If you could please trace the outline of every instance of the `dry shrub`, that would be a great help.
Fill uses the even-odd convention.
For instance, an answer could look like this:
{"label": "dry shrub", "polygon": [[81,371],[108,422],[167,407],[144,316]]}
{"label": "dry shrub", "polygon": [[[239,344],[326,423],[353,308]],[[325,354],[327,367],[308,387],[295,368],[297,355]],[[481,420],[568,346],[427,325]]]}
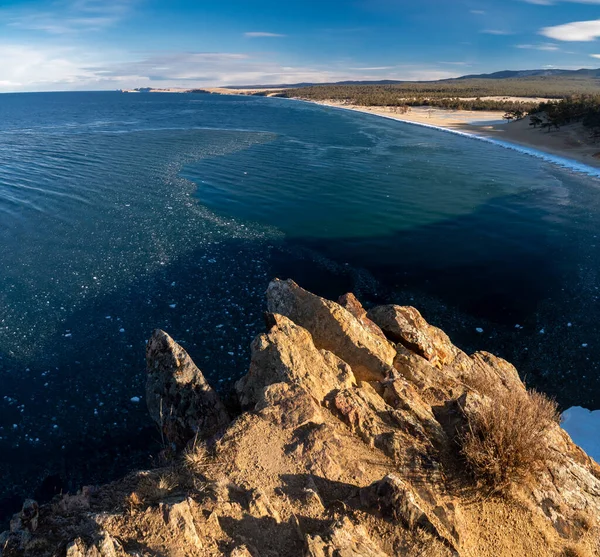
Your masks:
{"label": "dry shrub", "polygon": [[534,477],[547,463],[552,457],[545,438],[548,429],[560,420],[556,403],[541,393],[532,390],[515,392],[504,389],[496,390],[494,400],[467,414],[467,424],[459,439],[462,454],[477,481],[496,492],[506,492],[514,483],[521,483]]}
{"label": "dry shrub", "polygon": [[571,545],[564,548],[561,554],[561,557],[592,557],[592,555],[587,549],[577,546]]}

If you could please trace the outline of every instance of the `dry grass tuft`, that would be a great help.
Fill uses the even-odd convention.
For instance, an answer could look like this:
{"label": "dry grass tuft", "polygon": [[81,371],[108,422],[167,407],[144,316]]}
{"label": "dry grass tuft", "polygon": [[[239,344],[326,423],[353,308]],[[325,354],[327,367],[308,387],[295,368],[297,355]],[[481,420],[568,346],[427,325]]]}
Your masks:
{"label": "dry grass tuft", "polygon": [[200,443],[195,440],[183,453],[183,462],[186,468],[193,474],[203,474],[210,465],[210,458],[205,445]]}
{"label": "dry grass tuft", "polygon": [[179,481],[174,471],[169,471],[158,476],[151,474],[144,475],[140,480],[136,488],[126,499],[126,504],[130,509],[141,508],[161,502],[165,498],[169,496],[179,485]]}
{"label": "dry grass tuft", "polygon": [[462,454],[477,481],[495,492],[507,492],[512,485],[532,479],[546,464],[552,457],[545,438],[548,428],[560,420],[556,403],[541,393],[532,390],[527,392],[513,392],[503,389],[497,390],[492,404],[485,404],[467,415],[467,426],[458,439]]}

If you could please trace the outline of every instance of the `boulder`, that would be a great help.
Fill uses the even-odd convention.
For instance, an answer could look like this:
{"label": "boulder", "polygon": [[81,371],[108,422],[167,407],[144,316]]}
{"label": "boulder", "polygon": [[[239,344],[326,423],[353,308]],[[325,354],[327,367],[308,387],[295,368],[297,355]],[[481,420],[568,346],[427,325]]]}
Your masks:
{"label": "boulder", "polygon": [[367,381],[383,379],[391,367],[395,354],[395,349],[387,340],[367,330],[359,320],[349,311],[338,304],[315,295],[301,288],[292,280],[283,281],[276,279],[270,283],[267,292],[268,308],[270,312],[286,316],[293,322],[309,331],[317,348],[326,350],[331,352],[350,365],[357,379]]}
{"label": "boulder", "polygon": [[386,557],[389,555],[380,549],[368,535],[364,527],[360,525],[353,524],[346,516],[335,522],[324,535],[306,535],[307,557]]}
{"label": "boulder", "polygon": [[439,368],[452,362],[456,353],[456,349],[452,344],[448,336],[441,330],[428,324],[427,322],[415,308],[408,306],[386,305],[376,307],[367,312],[367,317],[377,324],[389,339],[404,346],[427,360],[433,365]]}
{"label": "boulder", "polygon": [[261,335],[254,340],[251,349],[252,354],[249,372],[235,386],[243,409],[261,403],[260,409],[265,407],[265,396],[271,396],[276,393],[272,390],[269,395],[265,395],[265,388],[276,383],[284,383],[296,385],[295,389],[302,389],[320,403],[332,390],[355,384],[354,376],[349,366],[330,352],[318,350],[309,332],[286,317],[275,314],[269,317],[273,325],[269,332]]}
{"label": "boulder", "polygon": [[227,426],[230,421],[227,411],[217,394],[209,385],[200,371],[184,349],[175,342],[168,334],[161,330],[156,330],[147,344],[146,354],[147,368],[146,397],[149,412],[154,421],[158,424],[166,439],[177,448],[182,448],[191,438],[205,439],[212,436]]}

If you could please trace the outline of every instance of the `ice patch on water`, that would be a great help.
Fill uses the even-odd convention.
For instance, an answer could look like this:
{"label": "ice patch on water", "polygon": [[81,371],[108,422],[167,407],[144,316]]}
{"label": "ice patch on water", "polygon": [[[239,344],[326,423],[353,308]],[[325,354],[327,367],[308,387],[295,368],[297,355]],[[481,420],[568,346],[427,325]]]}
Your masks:
{"label": "ice patch on water", "polygon": [[598,462],[600,462],[600,410],[591,411],[581,407],[576,406],[568,409],[562,415],[563,420],[562,426],[576,444],[580,446],[588,455]]}

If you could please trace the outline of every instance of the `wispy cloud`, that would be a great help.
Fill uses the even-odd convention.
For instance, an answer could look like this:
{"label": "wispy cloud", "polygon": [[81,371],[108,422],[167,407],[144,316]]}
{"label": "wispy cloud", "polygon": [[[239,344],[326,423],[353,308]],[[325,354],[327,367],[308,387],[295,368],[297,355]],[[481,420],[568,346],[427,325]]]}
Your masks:
{"label": "wispy cloud", "polygon": [[244,36],[248,38],[272,38],[285,37],[286,35],[278,33],[266,32],[262,32],[258,31],[260,32],[248,32],[244,33]]}
{"label": "wispy cloud", "polygon": [[581,42],[592,41],[600,36],[600,20],[594,20],[590,21],[586,21],[574,22],[550,27],[546,27],[540,30],[539,34],[556,40],[574,42],[579,41]]}
{"label": "wispy cloud", "polygon": [[40,31],[56,35],[84,33],[102,30],[114,25],[130,14],[137,0],[62,0],[54,2],[47,10],[42,11],[33,9],[13,8],[0,9],[0,19],[5,21],[8,26],[25,30]]}
{"label": "wispy cloud", "polygon": [[393,69],[397,66],[375,66],[373,67],[349,67],[348,70],[353,71],[384,71]]}
{"label": "wispy cloud", "polygon": [[469,11],[472,14],[479,15],[483,15],[486,13],[484,10],[474,9],[473,9]]}
{"label": "wispy cloud", "polygon": [[479,33],[502,36],[511,35],[514,34],[510,31],[499,29],[485,29],[480,31],[481,32]]}
{"label": "wispy cloud", "polygon": [[522,0],[530,4],[541,5],[548,6],[557,4],[561,2],[565,2],[594,5],[595,4],[600,4],[600,0]]}
{"label": "wispy cloud", "polygon": [[530,49],[542,51],[556,51],[560,50],[558,46],[554,44],[550,43],[545,43],[541,44],[523,44],[515,45],[516,48],[523,49]]}

